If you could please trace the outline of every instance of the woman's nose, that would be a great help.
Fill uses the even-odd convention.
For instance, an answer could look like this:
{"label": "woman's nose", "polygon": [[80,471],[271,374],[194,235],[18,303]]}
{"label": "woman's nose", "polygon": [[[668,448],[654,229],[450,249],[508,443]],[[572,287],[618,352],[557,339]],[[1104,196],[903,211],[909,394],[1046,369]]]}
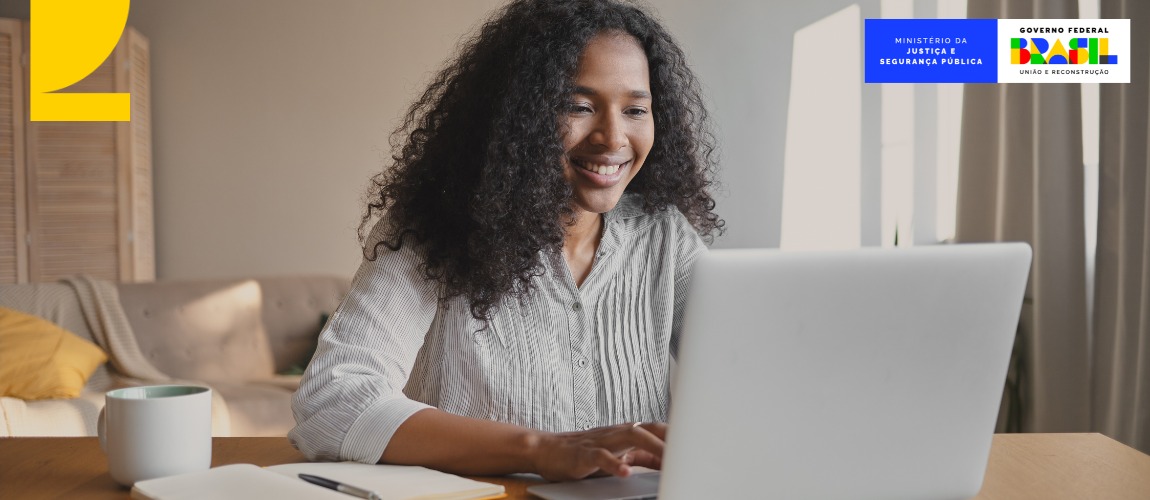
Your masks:
{"label": "woman's nose", "polygon": [[627,145],[627,138],[623,127],[619,117],[612,114],[603,114],[596,122],[595,126],[589,139],[594,145],[604,146],[607,150],[612,151],[621,149]]}

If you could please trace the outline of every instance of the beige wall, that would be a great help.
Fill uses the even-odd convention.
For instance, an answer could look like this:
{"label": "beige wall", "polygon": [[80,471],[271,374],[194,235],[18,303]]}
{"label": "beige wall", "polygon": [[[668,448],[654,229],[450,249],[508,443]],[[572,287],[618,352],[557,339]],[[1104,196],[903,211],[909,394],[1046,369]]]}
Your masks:
{"label": "beige wall", "polygon": [[460,35],[470,30],[498,1],[242,0],[139,0],[132,3],[130,23],[150,39],[152,54],[152,84],[158,278],[163,279],[314,273],[352,274],[360,261],[354,232],[361,212],[360,198],[370,176],[381,169],[388,152],[388,135],[419,88],[450,53]]}

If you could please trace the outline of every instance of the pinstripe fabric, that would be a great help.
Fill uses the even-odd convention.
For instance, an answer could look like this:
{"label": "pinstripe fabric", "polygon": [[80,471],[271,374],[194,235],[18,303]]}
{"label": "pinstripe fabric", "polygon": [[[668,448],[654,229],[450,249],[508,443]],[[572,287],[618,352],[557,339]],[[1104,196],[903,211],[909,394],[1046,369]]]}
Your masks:
{"label": "pinstripe fabric", "polygon": [[606,217],[604,233],[589,277],[577,288],[561,253],[546,252],[542,257],[546,273],[536,278],[536,291],[523,302],[509,298],[495,311],[489,330],[471,316],[466,300],[459,298],[441,304],[437,299],[437,284],[425,280],[418,269],[419,255],[408,245],[394,253],[382,248],[377,261],[363,261],[347,296],[320,337],[319,348],[292,403],[297,426],[288,436],[309,459],[377,462],[396,428],[413,413],[430,406],[463,416],[507,422],[548,431],[568,431],[632,421],[664,421],[667,416],[670,357],[674,351],[692,263],[705,244],[675,208],[649,215],[641,211],[637,197],[626,195]]}

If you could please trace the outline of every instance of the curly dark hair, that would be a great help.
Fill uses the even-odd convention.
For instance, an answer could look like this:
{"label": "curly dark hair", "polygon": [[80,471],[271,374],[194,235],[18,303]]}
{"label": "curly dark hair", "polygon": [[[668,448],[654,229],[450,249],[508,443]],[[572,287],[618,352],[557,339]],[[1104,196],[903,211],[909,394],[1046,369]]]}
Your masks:
{"label": "curly dark hair", "polygon": [[[469,301],[473,318],[487,321],[491,310],[509,295],[522,299],[531,289],[531,278],[542,274],[541,250],[561,250],[567,225],[573,222],[572,189],[564,178],[563,117],[574,89],[574,78],[581,53],[592,37],[605,32],[626,33],[638,40],[648,58],[656,137],[648,159],[626,190],[641,196],[643,209],[649,213],[675,206],[708,243],[715,232],[722,233],[724,223],[713,211],[716,203],[709,192],[716,166],[715,147],[699,85],[681,49],[659,22],[635,3],[611,0],[514,0],[482,26],[478,34],[464,41],[460,50],[409,109],[401,126],[391,136],[394,166],[373,177],[358,233],[365,257],[374,261],[382,244],[394,251],[411,242],[421,250],[426,278],[441,283],[441,301],[464,295]],[[384,213],[380,238],[371,238],[365,231],[373,217]]]}

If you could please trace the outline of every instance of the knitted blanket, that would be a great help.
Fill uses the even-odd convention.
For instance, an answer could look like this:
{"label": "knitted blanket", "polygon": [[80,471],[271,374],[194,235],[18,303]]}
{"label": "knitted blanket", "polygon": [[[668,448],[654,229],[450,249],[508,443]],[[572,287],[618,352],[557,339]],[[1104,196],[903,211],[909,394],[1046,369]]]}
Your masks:
{"label": "knitted blanket", "polygon": [[126,377],[147,381],[164,382],[172,382],[171,378],[159,370],[146,359],[135,340],[131,327],[120,303],[118,291],[113,283],[84,276],[75,276],[61,281],[71,287],[80,303],[81,312],[95,343],[105,350],[109,357],[109,361],[118,373]]}

